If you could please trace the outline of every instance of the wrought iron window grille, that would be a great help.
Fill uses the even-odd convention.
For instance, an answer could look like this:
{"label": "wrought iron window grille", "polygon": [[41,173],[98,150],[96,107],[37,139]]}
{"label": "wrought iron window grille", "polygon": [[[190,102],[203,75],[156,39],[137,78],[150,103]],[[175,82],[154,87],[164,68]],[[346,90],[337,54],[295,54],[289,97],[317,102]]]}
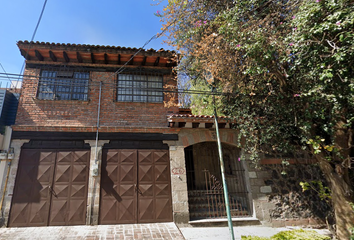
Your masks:
{"label": "wrought iron window grille", "polygon": [[138,72],[132,72],[122,73],[117,75],[117,102],[141,102],[158,103],[162,103],[164,99],[163,78],[163,74],[156,72]]}
{"label": "wrought iron window grille", "polygon": [[41,100],[71,100],[86,101],[88,100],[89,84],[90,76],[89,72],[82,72],[75,69],[41,69],[38,85],[37,98]]}

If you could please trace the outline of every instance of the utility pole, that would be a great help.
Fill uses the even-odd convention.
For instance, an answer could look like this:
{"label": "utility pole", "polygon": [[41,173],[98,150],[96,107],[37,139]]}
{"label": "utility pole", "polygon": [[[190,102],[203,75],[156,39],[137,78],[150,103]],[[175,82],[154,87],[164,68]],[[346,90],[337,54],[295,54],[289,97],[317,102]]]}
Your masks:
{"label": "utility pole", "polygon": [[214,91],[216,87],[212,86],[213,99],[214,111],[215,126],[217,138],[219,157],[220,165],[222,180],[224,192],[225,204],[227,214],[229,231],[230,231],[231,240],[234,240],[234,234],[232,221],[230,209],[228,191],[227,185],[225,177],[225,169],[224,165],[222,149],[219,131],[218,121],[216,108]]}

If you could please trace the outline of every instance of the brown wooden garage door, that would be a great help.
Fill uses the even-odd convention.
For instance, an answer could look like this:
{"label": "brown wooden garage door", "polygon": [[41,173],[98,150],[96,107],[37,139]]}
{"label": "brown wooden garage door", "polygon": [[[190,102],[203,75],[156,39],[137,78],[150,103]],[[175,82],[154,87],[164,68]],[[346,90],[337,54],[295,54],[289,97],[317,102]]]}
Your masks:
{"label": "brown wooden garage door", "polygon": [[158,150],[107,149],[103,150],[102,169],[100,212],[99,224],[143,223],[166,222],[172,221],[172,207],[170,181],[169,159],[168,150]]}
{"label": "brown wooden garage door", "polygon": [[87,189],[90,151],[86,150],[70,150],[66,151],[60,150],[51,150],[23,149],[21,153],[12,201],[9,222],[10,227],[44,226],[67,225],[82,225],[86,223],[86,209]]}

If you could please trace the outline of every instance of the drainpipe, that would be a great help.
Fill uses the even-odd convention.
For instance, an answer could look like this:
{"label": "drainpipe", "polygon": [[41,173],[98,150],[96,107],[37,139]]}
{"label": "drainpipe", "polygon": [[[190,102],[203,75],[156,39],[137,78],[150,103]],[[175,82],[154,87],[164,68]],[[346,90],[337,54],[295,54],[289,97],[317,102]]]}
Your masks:
{"label": "drainpipe", "polygon": [[[215,95],[213,94],[214,114],[215,122],[215,126],[217,138],[219,156],[221,173],[222,177],[223,186],[224,192],[225,203],[228,221],[228,225],[231,237],[231,240],[235,240],[234,234],[232,220],[231,215],[229,202],[228,191],[227,185],[225,177],[225,170],[224,166],[223,155],[220,137],[219,130],[215,100]],[[212,93],[214,92],[215,88],[215,87],[212,86]]]}
{"label": "drainpipe", "polygon": [[[95,154],[95,160],[92,172],[94,177],[97,177],[99,174],[99,167],[98,150],[97,152],[98,146],[99,127],[100,125],[100,116],[101,100],[102,84],[102,80],[100,83],[99,92],[99,96],[98,109],[97,118],[96,135]],[[94,224],[93,220],[93,216],[92,214],[94,211],[94,204],[96,195],[97,179],[98,178],[94,178],[94,187],[92,197],[91,199],[90,214],[89,222],[92,226]]]}
{"label": "drainpipe", "polygon": [[97,149],[98,141],[99,130],[100,122],[100,116],[101,100],[102,83],[102,81],[100,82],[99,95],[98,111],[97,118],[97,124],[96,135],[96,139],[95,156],[95,162],[97,165],[98,161]]}

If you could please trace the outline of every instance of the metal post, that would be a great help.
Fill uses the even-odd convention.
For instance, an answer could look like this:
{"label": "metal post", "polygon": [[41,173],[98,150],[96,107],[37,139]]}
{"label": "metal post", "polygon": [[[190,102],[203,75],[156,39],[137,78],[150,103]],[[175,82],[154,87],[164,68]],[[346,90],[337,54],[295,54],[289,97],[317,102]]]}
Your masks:
{"label": "metal post", "polygon": [[[225,177],[225,170],[224,165],[223,156],[220,138],[219,131],[217,115],[215,101],[215,95],[213,95],[214,113],[215,122],[215,126],[217,138],[218,147],[220,164],[222,180],[223,184],[224,193],[225,203],[228,221],[228,225],[231,237],[232,240],[234,240],[234,234],[232,220],[231,215],[229,202],[228,191],[227,185]],[[214,87],[212,87],[212,92],[214,92]]]}

